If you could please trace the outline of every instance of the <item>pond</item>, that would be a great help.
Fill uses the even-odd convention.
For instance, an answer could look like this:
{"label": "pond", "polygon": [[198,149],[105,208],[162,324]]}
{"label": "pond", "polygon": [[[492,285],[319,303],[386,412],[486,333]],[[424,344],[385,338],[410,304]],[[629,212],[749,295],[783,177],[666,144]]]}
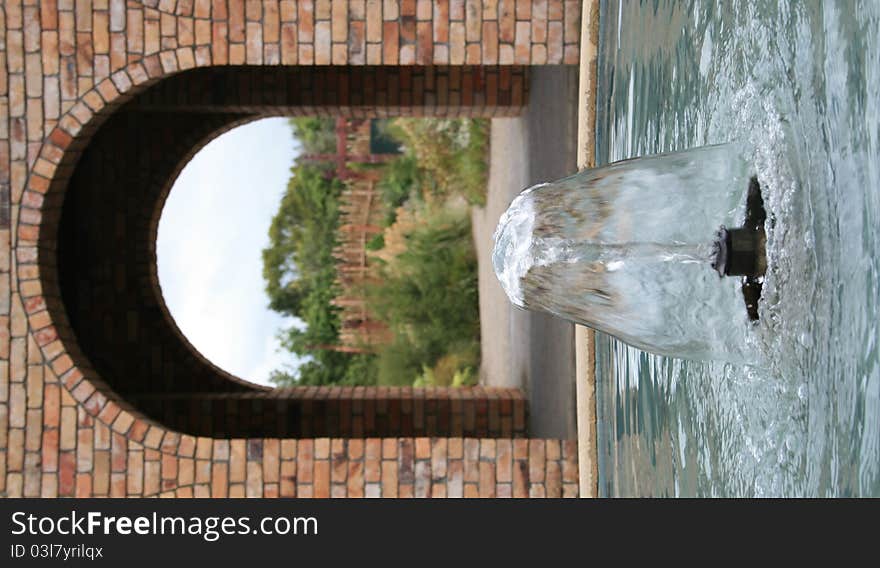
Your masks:
{"label": "pond", "polygon": [[600,21],[597,163],[728,142],[742,143],[761,181],[768,215],[775,221],[767,234],[768,273],[764,286],[755,363],[705,362],[649,354],[609,336],[597,334],[597,412],[599,423],[599,493],[604,496],[880,496],[880,357],[878,353],[880,207],[880,4],[871,0],[858,2],[780,1],[684,2],[659,0],[648,2],[602,2]]}

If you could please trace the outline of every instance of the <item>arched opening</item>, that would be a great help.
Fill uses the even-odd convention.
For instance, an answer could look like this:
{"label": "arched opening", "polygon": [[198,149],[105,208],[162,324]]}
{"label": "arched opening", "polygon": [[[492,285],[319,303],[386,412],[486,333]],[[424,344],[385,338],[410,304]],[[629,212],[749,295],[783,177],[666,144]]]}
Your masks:
{"label": "arched opening", "polygon": [[271,309],[262,274],[262,251],[269,245],[268,230],[285,193],[294,159],[300,150],[285,117],[260,118],[227,131],[207,144],[189,161],[175,181],[162,208],[156,239],[158,280],[164,301],[177,326],[197,351],[229,373],[259,385],[272,386],[270,380],[273,370],[296,366],[299,358],[281,349],[279,330],[302,323]]}
{"label": "arched opening", "polygon": [[170,316],[161,295],[156,269],[155,237],[162,206],[174,179],[198,149],[228,129],[267,116],[337,115],[354,116],[433,115],[501,116],[518,114],[524,103],[524,68],[421,67],[301,68],[223,67],[188,71],[164,80],[118,109],[95,133],[72,174],[63,202],[57,230],[41,232],[42,239],[57,239],[57,256],[44,258],[43,279],[54,279],[53,260],[57,260],[57,281],[64,310],[78,348],[111,390],[153,420],[187,434],[217,437],[368,437],[421,435],[436,436],[512,437],[526,434],[526,403],[518,389],[296,388],[273,390],[248,383],[216,367],[189,344]]}

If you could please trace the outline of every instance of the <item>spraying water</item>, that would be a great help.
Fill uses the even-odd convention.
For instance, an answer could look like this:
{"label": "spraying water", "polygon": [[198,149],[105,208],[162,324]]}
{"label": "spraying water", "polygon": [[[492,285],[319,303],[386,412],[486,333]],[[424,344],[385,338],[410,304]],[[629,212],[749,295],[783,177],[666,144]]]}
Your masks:
{"label": "spraying water", "polygon": [[[604,163],[735,140],[743,142],[748,162],[754,164],[768,215],[766,249],[767,269],[759,306],[760,320],[745,330],[757,343],[758,366],[655,355],[601,333],[596,334],[596,386],[599,495],[607,496],[880,496],[880,125],[880,4],[875,0],[805,2],[798,0],[738,0],[720,2],[638,1],[601,3],[597,109],[597,163]],[[724,278],[722,284],[736,286],[734,278]]]}
{"label": "spraying water", "polygon": [[604,331],[638,347],[654,353],[693,359],[716,359],[731,362],[755,362],[751,327],[737,281],[721,278],[713,268],[719,227],[741,225],[745,217],[746,195],[752,170],[735,143],[693,149],[683,152],[633,159],[582,172],[555,182],[536,185],[520,193],[502,217],[495,234],[494,269],[512,303],[522,308],[540,310]]}

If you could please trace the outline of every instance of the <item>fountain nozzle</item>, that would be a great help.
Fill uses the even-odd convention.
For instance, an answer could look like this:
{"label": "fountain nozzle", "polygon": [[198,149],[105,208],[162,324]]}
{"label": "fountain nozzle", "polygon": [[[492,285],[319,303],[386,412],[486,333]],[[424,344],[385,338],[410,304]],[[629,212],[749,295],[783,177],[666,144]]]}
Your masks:
{"label": "fountain nozzle", "polygon": [[758,320],[758,303],[767,266],[766,255],[766,235],[764,227],[766,216],[760,186],[756,177],[752,177],[749,184],[746,207],[746,217],[742,228],[728,229],[723,226],[719,229],[714,246],[713,268],[722,276],[742,276],[742,290],[749,317],[753,322]]}
{"label": "fountain nozzle", "polygon": [[763,228],[757,229],[746,227],[735,229],[728,229],[722,226],[719,230],[715,246],[715,256],[712,267],[722,276],[739,276],[756,277],[763,276],[766,271],[766,238]]}

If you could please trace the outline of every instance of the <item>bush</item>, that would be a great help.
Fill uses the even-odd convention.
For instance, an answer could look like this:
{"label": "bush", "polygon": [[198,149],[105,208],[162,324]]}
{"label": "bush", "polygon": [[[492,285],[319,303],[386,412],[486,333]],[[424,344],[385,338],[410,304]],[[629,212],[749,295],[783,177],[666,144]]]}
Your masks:
{"label": "bush", "polygon": [[386,225],[392,224],[396,217],[396,209],[402,205],[409,199],[412,192],[419,191],[422,181],[422,174],[420,170],[418,161],[412,154],[401,156],[386,165],[381,179],[378,185],[383,203],[388,213],[386,217]]}
{"label": "bush", "polygon": [[[339,311],[331,302],[338,293],[334,257],[342,182],[327,178],[329,164],[297,163],[270,231],[270,246],[263,251],[264,276],[272,310],[300,318],[304,324],[282,331],[283,347],[305,359],[299,370],[279,369],[271,378],[277,385],[310,384],[459,386],[473,383],[479,366],[479,321],[476,256],[473,249],[469,213],[463,203],[482,205],[485,201],[488,121],[464,119],[394,119],[383,124],[387,134],[400,142],[406,152],[387,164],[363,164],[350,166],[359,170],[382,169],[379,189],[386,213],[384,233],[375,236],[366,244],[378,282],[364,291],[371,312],[388,325],[393,340],[374,355],[343,353],[330,348],[339,342]],[[334,153],[336,141],[334,119],[296,118],[289,122],[305,154]]]}
{"label": "bush", "polygon": [[[372,312],[389,326],[393,336],[392,343],[381,350],[377,362],[379,384],[411,384],[426,366],[432,369],[444,356],[455,355],[439,369],[441,377],[436,378],[450,385],[457,369],[476,366],[479,356],[479,318],[476,257],[471,237],[470,219],[466,212],[438,206],[426,206],[420,217],[421,222],[406,235],[407,248],[381,266],[379,282],[367,288],[367,298]],[[448,371],[454,361],[456,370]]]}
{"label": "bush", "polygon": [[393,121],[389,126],[389,132],[400,140],[406,148],[407,156],[416,162],[422,171],[422,188],[444,195],[460,195],[473,205],[484,205],[486,197],[487,153],[489,121],[480,119],[419,119],[401,118]]}

